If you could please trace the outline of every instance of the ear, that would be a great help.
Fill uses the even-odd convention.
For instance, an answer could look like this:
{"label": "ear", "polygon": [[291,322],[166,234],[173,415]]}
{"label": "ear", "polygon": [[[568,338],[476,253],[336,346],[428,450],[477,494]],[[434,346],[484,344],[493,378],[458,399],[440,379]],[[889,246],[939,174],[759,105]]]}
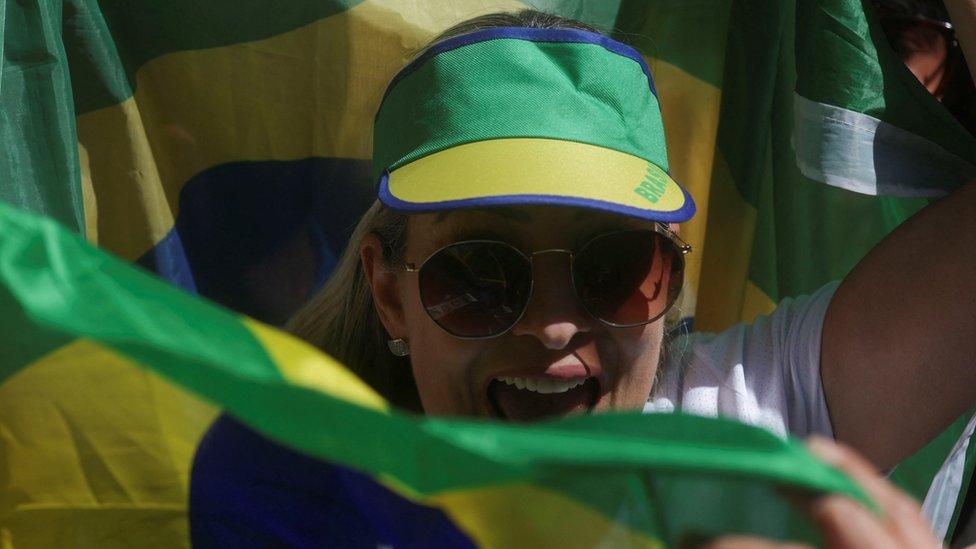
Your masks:
{"label": "ear", "polygon": [[382,243],[376,235],[368,234],[363,239],[360,245],[360,257],[362,268],[371,289],[375,309],[381,322],[392,339],[403,338],[406,334],[406,329],[403,302],[399,289],[399,278],[398,273],[389,269],[384,260]]}
{"label": "ear", "polygon": [[680,236],[680,224],[672,222],[668,224],[668,228],[675,234]]}

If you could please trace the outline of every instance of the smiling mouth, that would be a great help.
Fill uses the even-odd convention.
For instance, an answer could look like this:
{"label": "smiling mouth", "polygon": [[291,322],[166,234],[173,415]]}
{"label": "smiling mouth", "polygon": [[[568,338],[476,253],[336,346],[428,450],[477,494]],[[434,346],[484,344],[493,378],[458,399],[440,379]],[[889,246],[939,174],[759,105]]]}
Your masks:
{"label": "smiling mouth", "polygon": [[495,377],[487,386],[487,396],[494,415],[501,419],[519,422],[527,422],[592,412],[600,398],[600,384],[596,377],[580,378],[565,380],[542,377],[503,377]]}

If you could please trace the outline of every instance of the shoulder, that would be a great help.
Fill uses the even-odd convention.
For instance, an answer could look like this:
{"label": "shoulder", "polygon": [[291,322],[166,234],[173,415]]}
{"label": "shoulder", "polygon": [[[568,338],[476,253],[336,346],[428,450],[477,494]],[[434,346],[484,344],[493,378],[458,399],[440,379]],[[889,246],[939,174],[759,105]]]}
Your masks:
{"label": "shoulder", "polygon": [[[823,433],[826,410],[819,378],[820,339],[824,314],[837,285],[832,282],[809,296],[784,299],[770,315],[757,317],[751,324],[737,324],[719,333],[696,332],[675,337],[668,347],[655,388],[645,408],[645,412],[665,412],[676,411],[709,416],[726,416],[769,429],[781,435],[791,431],[797,434]],[[819,426],[814,429],[810,422],[816,422]]]}

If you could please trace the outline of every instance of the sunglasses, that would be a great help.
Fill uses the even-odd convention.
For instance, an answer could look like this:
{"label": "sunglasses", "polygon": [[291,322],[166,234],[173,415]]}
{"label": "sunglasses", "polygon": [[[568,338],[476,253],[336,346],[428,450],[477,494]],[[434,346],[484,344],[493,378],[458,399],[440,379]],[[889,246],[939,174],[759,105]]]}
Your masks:
{"label": "sunglasses", "polygon": [[659,223],[652,229],[625,230],[603,234],[590,240],[577,251],[565,249],[546,249],[527,254],[505,242],[490,240],[470,240],[453,243],[436,250],[419,267],[407,262],[404,270],[417,273],[421,301],[429,317],[450,335],[465,339],[484,339],[500,336],[517,324],[526,311],[533,289],[532,263],[535,256],[552,253],[568,253],[574,291],[583,307],[592,317],[611,327],[636,327],[655,321],[666,313],[676,300],[683,283],[684,255],[692,249],[665,226]]}

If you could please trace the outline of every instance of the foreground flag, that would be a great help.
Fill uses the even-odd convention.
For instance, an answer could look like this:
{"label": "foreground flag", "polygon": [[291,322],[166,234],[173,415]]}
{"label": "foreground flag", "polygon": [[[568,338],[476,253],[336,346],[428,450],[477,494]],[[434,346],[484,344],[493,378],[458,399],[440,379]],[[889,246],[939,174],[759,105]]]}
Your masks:
{"label": "foreground flag", "polygon": [[[529,426],[408,416],[390,409],[377,394],[339,364],[305,344],[256,322],[229,313],[179,291],[95,249],[51,222],[0,204],[0,378],[9,377],[22,368],[69,369],[79,362],[110,365],[113,369],[148,368],[212,400],[265,435],[305,453],[361,470],[402,496],[438,508],[475,544],[500,548],[511,544],[592,546],[600,544],[654,547],[724,532],[750,532],[777,538],[814,539],[810,524],[787,503],[784,492],[839,492],[866,501],[845,476],[809,457],[800,444],[733,422],[678,415],[597,415]],[[15,545],[34,546],[38,541],[77,543],[78,539],[44,539],[51,534],[37,526],[32,501],[19,501],[3,512],[4,536]],[[81,535],[85,542],[124,541],[118,532],[102,532],[104,539]],[[30,486],[13,486],[13,493],[30,493]]]}

